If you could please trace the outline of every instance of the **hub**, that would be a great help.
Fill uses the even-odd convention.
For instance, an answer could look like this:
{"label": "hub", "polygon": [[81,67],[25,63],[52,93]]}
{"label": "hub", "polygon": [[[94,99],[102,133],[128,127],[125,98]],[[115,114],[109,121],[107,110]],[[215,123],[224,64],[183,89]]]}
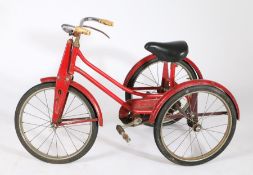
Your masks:
{"label": "hub", "polygon": [[196,125],[192,125],[194,126],[192,127],[195,132],[197,132],[201,131],[202,127],[200,124],[194,124]]}

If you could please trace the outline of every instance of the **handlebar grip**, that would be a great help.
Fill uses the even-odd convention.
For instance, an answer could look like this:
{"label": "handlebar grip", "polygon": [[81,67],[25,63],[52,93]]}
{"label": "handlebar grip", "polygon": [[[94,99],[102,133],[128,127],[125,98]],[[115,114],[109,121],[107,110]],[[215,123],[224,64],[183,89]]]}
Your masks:
{"label": "handlebar grip", "polygon": [[74,33],[86,35],[90,35],[91,34],[90,30],[87,29],[83,27],[75,27]]}
{"label": "handlebar grip", "polygon": [[105,25],[109,26],[113,26],[113,22],[109,20],[105,19],[99,19],[99,21],[98,22]]}

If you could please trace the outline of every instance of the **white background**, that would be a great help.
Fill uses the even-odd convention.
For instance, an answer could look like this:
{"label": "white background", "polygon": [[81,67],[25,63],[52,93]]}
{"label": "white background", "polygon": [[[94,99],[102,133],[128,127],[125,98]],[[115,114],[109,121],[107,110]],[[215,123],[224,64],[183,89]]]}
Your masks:
{"label": "white background", "polygon": [[[145,0],[109,1],[82,0],[78,1],[70,0],[54,1],[50,0],[36,1],[6,1],[0,0],[0,48],[1,54],[0,73],[1,77],[0,96],[0,174],[90,174],[170,174],[174,173],[181,174],[248,174],[252,173],[253,151],[252,111],[253,83],[252,77],[253,73],[253,32],[253,4],[251,0],[179,0],[175,1],[169,0],[159,0],[149,1]],[[172,164],[161,155],[154,142],[152,128],[142,126],[126,130],[132,139],[131,144],[126,144],[116,132],[115,125],[120,123],[117,117],[119,105],[85,80],[79,77],[75,78],[84,84],[98,100],[103,112],[105,126],[99,129],[98,137],[91,151],[81,159],[70,164],[62,165],[53,165],[42,162],[28,154],[18,141],[14,128],[14,116],[15,108],[21,96],[32,86],[39,83],[39,78],[56,74],[68,36],[61,30],[60,25],[66,23],[77,25],[80,19],[86,16],[91,16],[107,18],[115,21],[115,27],[111,28],[93,24],[111,35],[111,41],[94,32],[91,37],[81,38],[81,49],[90,61],[122,83],[128,71],[137,61],[148,54],[143,47],[145,43],[151,40],[158,41],[187,40],[190,50],[189,57],[200,67],[205,78],[214,80],[223,84],[231,90],[238,101],[241,111],[241,119],[238,123],[235,135],[230,145],[219,157],[203,165],[192,167],[185,167]],[[121,97],[125,94],[95,74],[91,73]]]}

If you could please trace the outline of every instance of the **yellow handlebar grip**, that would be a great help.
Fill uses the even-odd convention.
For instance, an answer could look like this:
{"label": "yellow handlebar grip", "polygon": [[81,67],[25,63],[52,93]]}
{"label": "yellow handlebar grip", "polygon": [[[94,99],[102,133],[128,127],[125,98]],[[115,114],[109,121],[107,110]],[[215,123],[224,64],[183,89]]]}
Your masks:
{"label": "yellow handlebar grip", "polygon": [[99,19],[99,23],[110,26],[113,26],[113,22],[106,19]]}
{"label": "yellow handlebar grip", "polygon": [[91,33],[88,29],[81,27],[75,27],[74,33],[88,35],[92,34]]}

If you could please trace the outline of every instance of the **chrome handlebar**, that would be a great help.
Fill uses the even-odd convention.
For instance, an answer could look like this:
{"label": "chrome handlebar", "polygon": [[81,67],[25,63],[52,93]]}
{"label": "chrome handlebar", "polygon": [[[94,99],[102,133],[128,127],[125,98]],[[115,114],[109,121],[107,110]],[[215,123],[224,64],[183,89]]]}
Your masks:
{"label": "chrome handlebar", "polygon": [[80,22],[80,26],[83,26],[83,23],[87,21],[93,21],[98,22],[105,25],[109,26],[113,26],[113,22],[109,20],[105,19],[98,18],[94,17],[87,17],[83,18]]}
{"label": "chrome handlebar", "polygon": [[107,37],[110,38],[106,33],[100,30],[90,26],[84,25],[83,26],[84,22],[89,21],[95,21],[108,26],[113,26],[113,22],[105,19],[103,19],[92,17],[85,17],[80,21],[80,25],[79,26],[75,26],[67,24],[64,24],[61,26],[64,31],[70,35],[74,35],[75,36],[83,34],[86,35],[90,35],[91,31],[86,28],[92,29],[103,34]]}

